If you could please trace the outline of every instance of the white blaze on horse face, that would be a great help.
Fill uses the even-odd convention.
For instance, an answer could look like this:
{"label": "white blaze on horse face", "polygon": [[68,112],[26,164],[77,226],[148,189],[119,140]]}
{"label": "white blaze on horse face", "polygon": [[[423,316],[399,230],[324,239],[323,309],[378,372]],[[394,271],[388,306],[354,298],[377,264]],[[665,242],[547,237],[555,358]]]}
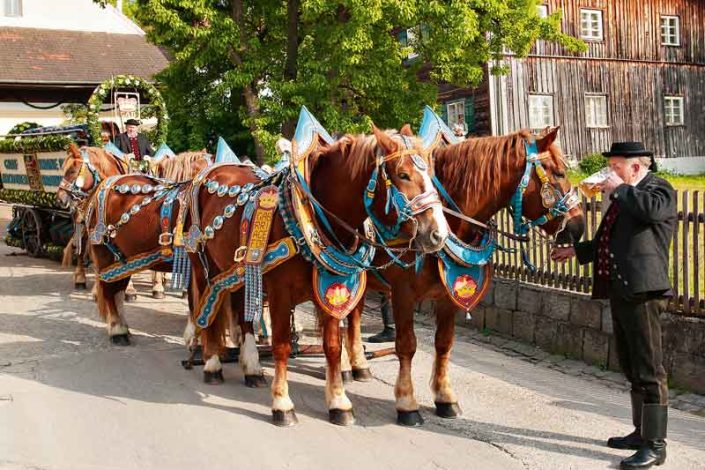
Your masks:
{"label": "white blaze on horse face", "polygon": [[[449,236],[449,229],[442,209],[442,205],[439,203],[433,205],[432,208],[433,219],[436,225],[436,229],[440,238],[444,240]],[[413,165],[414,169],[421,175],[424,184],[423,193],[435,192],[436,191],[429,173],[420,169],[415,165]]]}

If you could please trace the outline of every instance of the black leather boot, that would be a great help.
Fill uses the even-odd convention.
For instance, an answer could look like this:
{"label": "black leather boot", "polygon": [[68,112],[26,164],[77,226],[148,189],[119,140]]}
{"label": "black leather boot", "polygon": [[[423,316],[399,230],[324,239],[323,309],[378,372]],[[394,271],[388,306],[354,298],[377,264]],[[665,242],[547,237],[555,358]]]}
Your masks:
{"label": "black leather boot", "polygon": [[371,343],[375,343],[394,342],[395,340],[395,329],[392,327],[384,327],[383,331],[379,333],[368,338],[367,342]]}
{"label": "black leather boot", "polygon": [[641,435],[642,407],[643,405],[643,395],[640,393],[632,391],[631,394],[631,400],[633,424],[636,427],[634,431],[628,435],[621,437],[612,437],[608,439],[607,446],[616,449],[631,449],[636,450],[640,449],[644,442]]}
{"label": "black leather boot", "polygon": [[621,462],[620,468],[625,470],[642,469],[650,468],[655,465],[660,465],[664,463],[666,459],[666,444],[665,440],[667,432],[667,406],[658,404],[644,404],[642,414],[642,437],[645,443],[635,454]]}

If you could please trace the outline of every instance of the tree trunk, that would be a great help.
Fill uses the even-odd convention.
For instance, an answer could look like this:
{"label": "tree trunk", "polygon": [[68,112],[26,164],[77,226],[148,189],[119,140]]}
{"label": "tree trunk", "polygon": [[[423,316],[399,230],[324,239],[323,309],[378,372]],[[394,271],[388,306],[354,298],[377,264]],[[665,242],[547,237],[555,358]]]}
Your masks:
{"label": "tree trunk", "polygon": [[[261,165],[264,161],[264,148],[254,132],[258,131],[253,119],[259,115],[259,106],[256,88],[253,82],[243,88],[242,92],[247,110],[247,115],[251,118],[252,122],[248,126],[252,135],[255,146],[256,155],[251,158],[256,165]],[[231,16],[233,20],[238,26],[240,37],[240,48],[244,50],[247,43],[245,33],[245,25],[243,17],[243,9],[242,0],[232,0]],[[244,64],[239,51],[231,47],[228,55],[231,61],[236,67],[240,67]]]}
{"label": "tree trunk", "polygon": [[[297,79],[297,65],[299,40],[298,36],[299,14],[299,0],[287,0],[287,17],[288,21],[287,32],[287,53],[284,72],[284,76],[285,80],[294,81]],[[295,130],[296,122],[296,118],[285,121],[282,127],[282,133],[287,140],[292,138]]]}

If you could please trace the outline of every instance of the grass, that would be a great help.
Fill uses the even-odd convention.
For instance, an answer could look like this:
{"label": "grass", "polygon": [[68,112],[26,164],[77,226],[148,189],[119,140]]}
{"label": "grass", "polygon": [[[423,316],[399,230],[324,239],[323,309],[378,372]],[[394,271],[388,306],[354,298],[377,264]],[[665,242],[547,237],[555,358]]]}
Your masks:
{"label": "grass", "polygon": [[[699,175],[675,175],[667,173],[657,173],[657,175],[662,177],[669,181],[678,192],[685,190],[705,192],[705,174]],[[571,184],[576,185],[588,175],[578,170],[573,170],[569,172],[569,177]]]}

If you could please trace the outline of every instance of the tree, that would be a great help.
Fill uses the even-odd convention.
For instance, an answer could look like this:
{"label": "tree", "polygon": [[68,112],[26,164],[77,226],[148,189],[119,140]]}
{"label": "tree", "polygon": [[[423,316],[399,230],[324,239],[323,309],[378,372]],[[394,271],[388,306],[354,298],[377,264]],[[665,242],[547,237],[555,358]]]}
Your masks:
{"label": "tree", "polygon": [[[560,12],[542,20],[538,15],[536,0],[138,0],[135,16],[151,41],[174,54],[170,67],[159,76],[172,117],[173,139],[195,148],[193,141],[204,140],[209,130],[216,130],[239,140],[236,149],[241,151],[249,133],[259,163],[273,153],[271,144],[281,132],[290,138],[300,106],[306,104],[331,131],[369,131],[372,120],[381,127],[395,127],[418,120],[423,104],[436,102],[437,84],[445,81],[460,86],[475,86],[481,81],[487,62],[501,59],[507,47],[518,57],[525,56],[538,38],[556,41],[576,51],[582,43],[559,32]],[[410,29],[414,32],[407,44],[400,43],[396,33]],[[411,51],[419,56],[413,60],[405,60]]]}

